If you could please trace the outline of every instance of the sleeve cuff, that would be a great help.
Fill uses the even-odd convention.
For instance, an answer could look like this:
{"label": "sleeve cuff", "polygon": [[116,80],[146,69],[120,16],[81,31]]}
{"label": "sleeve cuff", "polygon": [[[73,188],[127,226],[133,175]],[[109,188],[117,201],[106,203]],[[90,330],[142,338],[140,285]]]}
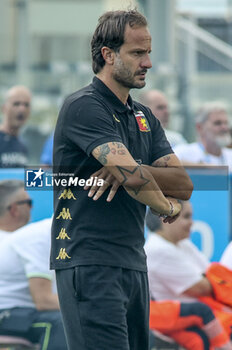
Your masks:
{"label": "sleeve cuff", "polygon": [[28,279],[31,278],[43,278],[47,279],[52,280],[52,276],[50,274],[42,273],[35,272],[33,273],[33,272],[26,275]]}

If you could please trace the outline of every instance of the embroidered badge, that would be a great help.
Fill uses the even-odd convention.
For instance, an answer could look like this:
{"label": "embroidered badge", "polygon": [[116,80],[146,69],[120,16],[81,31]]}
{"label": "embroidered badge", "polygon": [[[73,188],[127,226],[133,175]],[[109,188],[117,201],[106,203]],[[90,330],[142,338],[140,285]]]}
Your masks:
{"label": "embroidered badge", "polygon": [[64,220],[72,220],[71,215],[68,207],[67,209],[65,208],[63,208],[59,215],[55,218],[58,219],[62,218]]}
{"label": "embroidered badge", "polygon": [[66,248],[61,248],[57,257],[56,256],[56,260],[65,260],[66,258],[70,259],[71,258],[67,253],[65,249]]}
{"label": "embroidered badge", "polygon": [[148,122],[143,112],[142,111],[138,111],[134,113],[135,117],[139,127],[139,130],[143,132],[148,132],[150,131],[150,127]]}
{"label": "embroidered badge", "polygon": [[70,188],[67,190],[68,189],[64,189],[64,190],[61,195],[60,195],[58,199],[59,199],[59,200],[63,198],[64,199],[72,199],[76,200],[76,199]]}
{"label": "embroidered badge", "polygon": [[61,231],[60,231],[58,236],[55,238],[58,239],[65,240],[67,238],[69,241],[71,239],[68,235],[66,231],[65,232],[65,228],[61,228]]}

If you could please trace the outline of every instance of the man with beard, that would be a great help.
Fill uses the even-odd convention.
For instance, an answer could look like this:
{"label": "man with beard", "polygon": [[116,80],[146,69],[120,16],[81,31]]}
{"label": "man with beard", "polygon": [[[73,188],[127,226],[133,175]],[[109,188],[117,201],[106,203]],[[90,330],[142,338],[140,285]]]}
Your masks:
{"label": "man with beard", "polygon": [[174,148],[175,152],[184,165],[206,164],[226,166],[232,171],[232,149],[226,148],[231,142],[230,131],[228,117],[225,107],[220,102],[209,102],[211,103],[206,103],[201,107],[196,116],[196,128],[198,139],[198,141],[190,144],[179,145]]}
{"label": "man with beard", "polygon": [[3,116],[3,120],[0,126],[0,168],[11,168],[24,167],[27,163],[27,158],[28,152],[26,147],[19,138],[19,134],[20,130],[25,123],[28,119],[30,114],[31,97],[31,93],[26,87],[22,86],[15,86],[7,91],[4,103],[2,108]]}
{"label": "man with beard", "polygon": [[[192,183],[170,146],[158,121],[146,107],[132,100],[129,94],[130,88],[144,88],[146,72],[152,66],[149,55],[151,51],[151,38],[145,18],[135,10],[107,12],[101,16],[91,42],[94,77],[92,84],[70,95],[65,101],[59,115],[54,137],[53,165],[55,174],[72,174],[80,179],[87,179],[97,172],[99,178],[104,179],[103,189],[99,192],[94,185],[88,192],[84,186],[64,188],[60,187],[54,188],[54,214],[52,234],[51,267],[56,270],[57,286],[69,350],[130,350],[148,350],[149,320],[149,296],[147,278],[146,258],[143,247],[144,243],[144,221],[146,205],[150,206],[168,222],[174,220],[181,210],[180,203],[176,198],[188,199],[192,191]],[[110,194],[119,188],[113,199]]]}
{"label": "man with beard", "polygon": [[187,143],[187,142],[180,132],[168,129],[170,118],[169,104],[167,98],[162,91],[153,89],[145,92],[140,96],[140,102],[151,109],[152,112],[155,116],[160,122],[165,132],[165,134],[171,146],[174,147],[179,144]]}

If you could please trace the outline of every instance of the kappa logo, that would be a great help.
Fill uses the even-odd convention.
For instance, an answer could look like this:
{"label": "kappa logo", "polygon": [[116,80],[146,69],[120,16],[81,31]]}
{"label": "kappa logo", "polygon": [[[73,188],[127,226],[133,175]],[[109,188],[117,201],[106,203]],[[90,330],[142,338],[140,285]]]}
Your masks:
{"label": "kappa logo", "polygon": [[72,220],[71,215],[68,207],[67,209],[65,208],[63,208],[59,215],[55,218],[57,219],[61,219],[62,218],[64,220]]}
{"label": "kappa logo", "polygon": [[138,111],[134,113],[137,123],[139,127],[139,130],[143,132],[148,132],[150,131],[150,127],[148,122],[143,112],[142,111]]}
{"label": "kappa logo", "polygon": [[60,200],[61,199],[72,199],[76,200],[76,199],[70,188],[67,190],[68,189],[64,189],[64,190],[61,194],[58,199]]}
{"label": "kappa logo", "polygon": [[71,258],[67,253],[65,248],[61,248],[57,257],[56,256],[56,260],[65,260],[66,258],[70,259]]}
{"label": "kappa logo", "polygon": [[38,170],[26,170],[26,187],[28,188],[30,188],[35,187],[33,188],[39,187],[43,187],[43,178],[44,172],[41,168]]}
{"label": "kappa logo", "polygon": [[65,240],[67,238],[69,241],[71,239],[68,235],[66,231],[65,232],[65,228],[62,228],[59,234],[56,238],[57,240],[62,239],[60,240]]}

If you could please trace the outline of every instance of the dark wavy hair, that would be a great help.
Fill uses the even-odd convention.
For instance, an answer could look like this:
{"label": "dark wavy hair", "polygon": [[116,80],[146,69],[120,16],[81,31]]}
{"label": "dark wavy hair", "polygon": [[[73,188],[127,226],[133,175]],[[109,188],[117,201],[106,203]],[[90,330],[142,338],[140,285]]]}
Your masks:
{"label": "dark wavy hair", "polygon": [[104,45],[108,47],[116,52],[119,52],[120,48],[124,42],[124,35],[126,26],[128,23],[130,27],[142,27],[147,26],[147,22],[146,18],[135,9],[131,10],[125,11],[109,11],[104,14],[99,18],[97,27],[93,35],[91,43],[92,63],[92,67],[95,74],[99,73],[105,65],[105,61],[101,54],[101,50]]}

